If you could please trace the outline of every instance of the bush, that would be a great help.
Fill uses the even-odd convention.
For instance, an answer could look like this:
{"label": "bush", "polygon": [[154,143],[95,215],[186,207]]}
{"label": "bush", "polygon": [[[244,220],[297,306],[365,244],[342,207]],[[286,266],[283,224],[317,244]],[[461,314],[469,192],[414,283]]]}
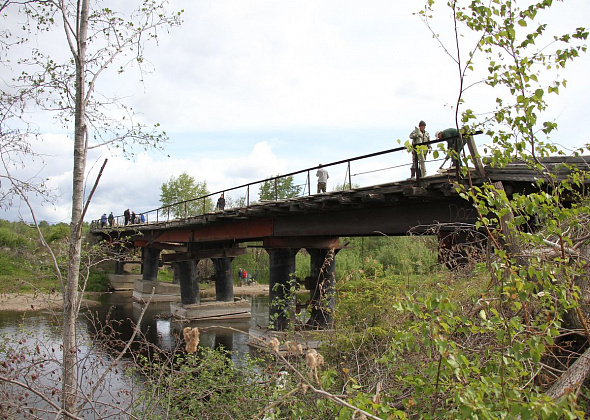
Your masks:
{"label": "bush", "polygon": [[85,290],[91,292],[102,292],[107,291],[109,286],[108,275],[103,272],[99,272],[91,271],[88,276],[88,278]]}
{"label": "bush", "polygon": [[34,242],[30,239],[22,235],[16,233],[9,228],[5,227],[0,227],[0,247],[5,247],[9,248],[13,250],[20,250],[24,249],[29,250],[34,250]]}

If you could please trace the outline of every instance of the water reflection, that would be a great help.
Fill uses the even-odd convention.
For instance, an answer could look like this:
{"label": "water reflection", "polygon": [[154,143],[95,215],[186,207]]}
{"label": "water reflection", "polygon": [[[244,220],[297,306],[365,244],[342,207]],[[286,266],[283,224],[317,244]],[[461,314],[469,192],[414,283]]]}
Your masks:
{"label": "water reflection", "polygon": [[[184,327],[188,326],[201,328],[200,345],[217,349],[222,348],[231,352],[229,356],[235,364],[241,365],[245,354],[255,355],[257,351],[248,345],[248,331],[251,325],[268,326],[268,296],[243,296],[251,302],[252,319],[218,321],[182,322],[169,318],[170,308],[169,303],[152,303],[146,308],[140,327],[140,331],[148,341],[165,351],[174,351],[177,347]],[[105,295],[99,305],[80,315],[78,326],[78,334],[80,346],[80,355],[84,365],[81,371],[81,385],[88,393],[95,380],[103,374],[111,359],[117,356],[118,352],[107,354],[104,348],[93,341],[96,330],[107,324],[114,326],[122,343],[129,340],[145,306],[133,301],[131,292],[119,292]],[[28,351],[24,346],[31,346],[31,351],[40,343],[52,360],[46,367],[56,372],[50,383],[40,385],[58,389],[61,355],[60,349],[61,335],[59,324],[55,323],[55,314],[42,311],[23,313],[0,311],[0,334],[19,347],[20,352]],[[88,410],[83,412],[83,417],[90,419],[111,415],[124,407],[119,406],[122,394],[126,395],[128,407],[133,407],[142,381],[128,377],[125,373],[125,362],[119,368],[110,372],[107,381],[108,387],[99,398],[107,406],[118,407],[113,409],[105,408],[103,413],[99,415]],[[41,401],[32,400],[27,403],[38,409],[51,409]],[[21,341],[20,337],[24,335],[21,324],[33,339]],[[230,327],[238,331],[227,330],[220,327]],[[6,356],[0,353],[0,360]]]}
{"label": "water reflection", "polygon": [[[135,326],[139,320],[144,308],[145,312],[139,329],[148,341],[165,351],[173,351],[177,348],[184,326],[197,327],[201,330],[200,339],[200,345],[215,349],[222,348],[232,352],[231,357],[234,362],[239,364],[245,354],[255,354],[255,350],[248,345],[248,331],[251,326],[268,326],[268,296],[242,296],[251,302],[251,318],[228,320],[194,321],[183,321],[170,318],[170,304],[161,302],[151,303],[145,308],[145,304],[141,304],[133,301],[130,292],[115,292],[105,296],[98,307],[91,309],[94,315],[102,325],[109,320],[115,320],[121,324],[117,327],[121,340],[125,341],[131,338]],[[229,327],[238,331],[229,330],[222,327]]]}

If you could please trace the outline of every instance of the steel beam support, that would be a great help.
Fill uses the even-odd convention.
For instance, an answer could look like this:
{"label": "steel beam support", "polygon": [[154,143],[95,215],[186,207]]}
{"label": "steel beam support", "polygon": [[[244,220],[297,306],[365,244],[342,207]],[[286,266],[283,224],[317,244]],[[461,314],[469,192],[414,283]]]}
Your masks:
{"label": "steel beam support", "polygon": [[331,327],[333,323],[333,313],[335,305],[335,280],[336,256],[337,250],[331,249],[308,249],[307,250],[310,255],[310,300],[311,314],[307,324],[315,328],[325,329]]}
{"label": "steel beam support", "polygon": [[166,231],[154,230],[148,230],[142,231],[142,235],[133,237],[134,240],[141,241],[166,243],[211,242],[242,240],[272,236],[273,224],[273,219],[264,218],[256,219],[233,221],[229,223],[207,225],[192,223],[179,224],[179,226]]}
{"label": "steel beam support", "polygon": [[234,248],[211,249],[207,249],[162,255],[163,262],[170,262],[183,261],[197,259],[232,258],[246,253],[247,249],[244,247],[232,247]]}
{"label": "steel beam support", "polygon": [[338,237],[326,237],[306,236],[304,237],[290,236],[288,237],[273,237],[265,238],[263,242],[264,248],[324,248],[328,249],[333,248],[341,248]]}
{"label": "steel beam support", "polygon": [[161,250],[157,249],[149,248],[142,248],[142,271],[143,275],[142,279],[148,281],[156,281],[158,272],[159,264],[159,258]]}
{"label": "steel beam support", "polygon": [[174,271],[174,279],[178,278],[180,284],[181,304],[186,305],[195,304],[199,303],[198,269],[197,271],[198,260],[190,260],[171,263]]}
{"label": "steel beam support", "polygon": [[405,203],[396,207],[381,207],[357,209],[344,209],[340,211],[328,211],[311,214],[299,214],[295,217],[276,218],[274,228],[273,236],[278,237],[330,236],[334,237],[353,236],[371,236],[384,234],[393,236],[404,235],[412,229],[422,226],[426,229],[432,225],[443,223],[455,223],[459,224],[475,223],[478,217],[476,209],[466,200],[457,199],[443,201],[439,203],[426,203],[418,201],[414,203]]}
{"label": "steel beam support", "polygon": [[269,324],[276,330],[281,331],[287,328],[291,319],[295,305],[295,295],[294,293],[296,281],[294,276],[295,270],[295,257],[299,248],[272,248],[268,249],[270,266],[269,269],[270,274],[269,285]]}
{"label": "steel beam support", "polygon": [[216,258],[212,259],[215,270],[215,282],[216,300],[225,302],[234,301],[234,294],[232,274],[232,258]]}

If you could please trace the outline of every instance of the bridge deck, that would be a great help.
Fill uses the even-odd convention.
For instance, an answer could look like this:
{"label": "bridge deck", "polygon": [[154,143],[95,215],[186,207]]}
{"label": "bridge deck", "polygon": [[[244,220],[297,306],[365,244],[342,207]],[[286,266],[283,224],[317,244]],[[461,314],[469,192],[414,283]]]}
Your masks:
{"label": "bridge deck", "polygon": [[[264,201],[244,207],[233,208],[175,220],[93,229],[93,233],[105,236],[127,236],[139,246],[160,246],[167,249],[183,250],[186,243],[233,243],[274,238],[277,245],[288,245],[279,238],[305,238],[309,241],[325,237],[391,235],[405,235],[411,229],[426,228],[434,224],[475,223],[476,215],[474,209],[456,193],[456,180],[454,170],[422,178],[418,186],[414,179],[347,190],[337,191],[272,201]],[[508,193],[525,192],[536,188],[534,184],[543,175],[539,172],[528,168],[523,164],[514,163],[500,169],[485,166],[486,179],[477,176],[475,170],[470,169],[468,177],[461,181],[465,184],[481,185],[485,181],[504,181]],[[561,179],[570,171],[562,164],[566,162],[586,171],[590,157],[569,158],[557,157],[543,159],[543,164]]]}

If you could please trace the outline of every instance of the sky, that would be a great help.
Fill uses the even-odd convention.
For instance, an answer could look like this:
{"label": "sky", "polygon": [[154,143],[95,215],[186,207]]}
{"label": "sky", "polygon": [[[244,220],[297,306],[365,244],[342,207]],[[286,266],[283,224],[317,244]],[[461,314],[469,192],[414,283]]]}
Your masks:
{"label": "sky", "polygon": [[[85,220],[98,219],[102,213],[121,215],[126,207],[138,213],[160,207],[160,186],[185,171],[213,193],[262,179],[401,146],[421,119],[433,138],[435,132],[453,126],[458,89],[457,67],[416,14],[422,3],[403,0],[170,0],[169,10],[183,10],[183,25],[160,34],[158,43],[145,51],[153,72],[141,76],[133,71],[99,81],[98,91],[114,92],[133,108],[146,125],[159,123],[171,139],[162,152],[137,150],[133,159],[127,159],[116,150],[100,149],[90,151],[87,170],[89,191],[104,159],[109,159]],[[37,219],[54,223],[71,221],[72,135],[44,114],[36,119],[43,134],[43,142],[32,145],[45,158],[28,164],[16,174],[26,177],[43,177],[57,195],[53,203],[42,203],[40,197],[31,197]],[[568,88],[550,101],[546,116],[557,121],[560,129],[551,139],[568,150],[588,143],[588,130],[583,123],[590,114],[590,57],[585,55],[558,73],[568,80]],[[399,153],[351,163],[351,181],[358,185],[370,185],[406,179],[410,175],[408,154]],[[558,28],[590,26],[590,3],[586,0],[555,1],[550,13],[540,14],[539,19]],[[493,109],[494,92],[479,83],[464,94],[469,106],[483,114]],[[452,47],[453,24],[448,11],[441,9],[431,24],[446,46]],[[17,200],[0,215],[2,219],[31,221],[30,211]],[[329,167],[328,190],[349,180],[345,165]],[[65,52],[48,35],[46,40],[58,57]],[[481,153],[489,140],[480,135],[476,140]],[[427,173],[437,172],[439,161],[427,164]],[[226,194],[231,199],[246,195],[243,189]],[[480,80],[481,74],[469,75],[469,82]],[[305,183],[306,176],[296,176],[296,184]],[[315,173],[311,171],[312,193],[315,189]],[[471,44],[468,36],[462,42]]]}

